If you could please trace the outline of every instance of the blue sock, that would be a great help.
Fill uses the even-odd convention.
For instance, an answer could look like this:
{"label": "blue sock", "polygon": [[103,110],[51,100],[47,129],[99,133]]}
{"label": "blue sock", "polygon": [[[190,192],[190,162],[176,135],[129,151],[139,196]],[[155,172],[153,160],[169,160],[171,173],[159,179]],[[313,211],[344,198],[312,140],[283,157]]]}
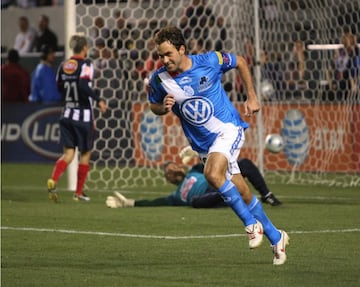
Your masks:
{"label": "blue sock", "polygon": [[232,208],[232,209],[236,214],[243,222],[245,226],[245,227],[249,225],[254,224],[256,223],[256,219],[254,217],[250,212],[247,206],[243,200],[235,185],[230,181],[226,180],[224,184],[220,187],[219,191],[224,200],[224,202]]}
{"label": "blue sock", "polygon": [[270,220],[266,215],[263,209],[261,204],[256,197],[254,195],[248,207],[251,213],[258,221],[262,223],[264,231],[264,233],[267,237],[271,243],[273,245],[277,244],[281,238],[281,234],[278,229],[274,226]]}

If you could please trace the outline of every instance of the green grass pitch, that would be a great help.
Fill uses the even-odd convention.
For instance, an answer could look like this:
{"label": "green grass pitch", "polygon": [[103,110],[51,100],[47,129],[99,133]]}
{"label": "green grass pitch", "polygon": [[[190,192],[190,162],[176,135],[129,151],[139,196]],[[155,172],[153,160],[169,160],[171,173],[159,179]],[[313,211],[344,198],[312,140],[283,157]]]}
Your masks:
{"label": "green grass pitch", "polygon": [[[229,208],[198,210],[187,207],[173,207],[110,209],[105,206],[105,197],[111,193],[91,191],[87,192],[92,199],[91,203],[73,202],[71,193],[65,190],[65,176],[59,185],[61,202],[56,204],[47,200],[46,180],[52,169],[52,165],[1,164],[1,286],[52,286],[88,286],[164,287],[257,286],[265,287],[324,286],[360,286],[360,190],[356,188],[344,188],[317,186],[271,185],[271,190],[284,202],[282,207],[263,206],[275,225],[286,230],[291,238],[287,251],[288,259],[284,266],[273,266],[271,250],[267,239],[259,249],[250,251],[242,224]],[[126,196],[141,199],[167,195],[172,189],[171,185],[157,188],[125,191]]]}

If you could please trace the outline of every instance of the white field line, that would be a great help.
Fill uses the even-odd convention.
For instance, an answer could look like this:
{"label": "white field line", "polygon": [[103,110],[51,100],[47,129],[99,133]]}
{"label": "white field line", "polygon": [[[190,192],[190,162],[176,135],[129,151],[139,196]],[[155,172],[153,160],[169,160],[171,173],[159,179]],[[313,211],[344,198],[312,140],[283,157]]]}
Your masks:
{"label": "white field line", "polygon": [[[38,228],[18,227],[2,226],[1,229],[4,230],[22,231],[35,232],[48,232],[68,234],[85,235],[105,236],[116,237],[129,237],[133,238],[156,239],[176,240],[199,239],[224,238],[235,237],[241,237],[248,236],[245,234],[226,234],[204,235],[175,236],[159,235],[130,234],[124,233],[98,232],[92,231],[80,231],[74,230],[56,229]],[[350,229],[328,230],[301,231],[289,231],[288,234],[305,234],[344,233],[349,233],[360,232],[360,228],[354,228]]]}

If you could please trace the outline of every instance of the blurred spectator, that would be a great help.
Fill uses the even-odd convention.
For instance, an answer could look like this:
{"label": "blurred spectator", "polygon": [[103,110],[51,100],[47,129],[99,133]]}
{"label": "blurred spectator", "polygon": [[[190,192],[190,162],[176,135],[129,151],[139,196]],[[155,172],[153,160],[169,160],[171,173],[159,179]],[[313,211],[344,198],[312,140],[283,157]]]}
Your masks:
{"label": "blurred spectator", "polygon": [[273,82],[274,82],[272,71],[273,71],[273,67],[271,62],[269,60],[268,54],[266,51],[262,50],[260,52],[260,59],[261,81],[261,94],[262,100],[267,101],[271,101],[275,99],[276,97],[276,93]]}
{"label": "blurred spectator", "polygon": [[223,17],[218,17],[216,21],[216,29],[218,29],[218,33],[219,33],[216,38],[218,39],[215,44],[215,50],[221,51],[222,50],[227,48],[223,47],[223,44],[227,38],[227,34],[225,26],[225,21]]}
{"label": "blurred spectator", "polygon": [[346,26],[344,32],[341,38],[341,42],[344,47],[335,52],[335,65],[334,82],[332,83],[332,87],[336,92],[336,96],[338,100],[346,99],[350,91],[356,92],[360,88],[359,84],[360,66],[360,52],[356,42],[356,37],[350,31]]}
{"label": "blurred spectator", "polygon": [[199,54],[204,52],[203,46],[204,44],[202,39],[201,38],[197,39],[194,39],[194,38],[190,40],[188,45],[188,49],[190,52],[190,54]]}
{"label": "blurred spectator", "polygon": [[192,0],[190,5],[184,9],[183,16],[180,20],[180,26],[187,27],[184,31],[184,36],[187,38],[193,38],[198,39],[201,37],[204,41],[209,38],[209,29],[212,29],[214,27],[216,18],[213,13],[211,9],[206,0]]}
{"label": "blurred spectator", "polygon": [[52,67],[55,61],[55,49],[51,46],[43,46],[41,52],[41,61],[37,66],[32,74],[31,85],[31,94],[29,97],[29,101],[41,103],[57,102],[61,101],[61,96],[59,92],[57,87],[56,76],[55,72]]}
{"label": "blurred spectator", "polygon": [[1,92],[2,102],[27,102],[27,99],[30,92],[30,76],[28,72],[19,64],[19,54],[16,49],[11,49],[8,53],[7,58],[7,62],[1,66]]}
{"label": "blurred spectator", "polygon": [[18,21],[20,31],[16,36],[14,45],[14,49],[15,49],[21,54],[27,53],[32,51],[36,40],[36,31],[34,28],[30,27],[28,19],[26,16],[21,16]]}
{"label": "blurred spectator", "polygon": [[52,6],[53,4],[53,0],[37,0],[37,6]]}
{"label": "blurred spectator", "polygon": [[1,0],[1,9],[5,9],[12,5],[13,4],[13,0]]}
{"label": "blurred spectator", "polygon": [[49,29],[49,20],[48,16],[44,15],[39,16],[38,25],[38,32],[36,42],[36,52],[40,52],[42,47],[45,46],[49,46],[53,47],[55,51],[57,50],[58,46],[58,41],[57,37],[55,33]]}
{"label": "blurred spectator", "polygon": [[360,85],[359,81],[360,73],[360,50],[357,44],[356,40],[356,36],[352,34],[348,28],[347,27],[344,29],[344,33],[341,40],[347,53],[349,57],[349,59],[347,65],[347,69],[350,83],[349,84],[351,91],[355,92],[359,89]]}
{"label": "blurred spectator", "polygon": [[25,8],[36,7],[37,1],[38,0],[16,0],[16,5],[21,8]]}
{"label": "blurred spectator", "polygon": [[263,1],[260,1],[260,3],[262,2],[264,3],[259,5],[261,6],[263,12],[263,16],[265,20],[273,21],[278,19],[280,14],[277,7],[276,2],[272,0],[267,0]]}
{"label": "blurred spectator", "polygon": [[246,38],[244,44],[245,55],[244,56],[247,61],[248,64],[251,71],[252,71],[254,65],[255,59],[255,50],[254,45],[253,38]]}
{"label": "blurred spectator", "polygon": [[[144,69],[145,73],[143,75],[142,73],[142,78],[146,78],[149,79],[151,75],[152,72],[158,69],[162,66],[162,63],[158,56],[156,49],[155,43],[152,37],[148,41],[147,45],[147,49],[149,52],[148,58],[145,60]],[[155,30],[155,32],[154,35],[156,32]]]}
{"label": "blurred spectator", "polygon": [[105,40],[102,38],[97,38],[95,41],[95,46],[92,50],[91,52],[91,56],[94,60],[94,63],[97,68],[101,69],[105,67],[106,67],[108,59],[117,58],[117,54],[111,49],[105,45]]}
{"label": "blurred spectator", "polygon": [[299,74],[299,79],[302,80],[303,80],[305,72],[305,62],[308,57],[307,58],[307,54],[305,51],[305,47],[304,43],[300,40],[296,40],[298,41],[295,41],[292,51],[292,59],[296,65],[296,68]]}
{"label": "blurred spectator", "polygon": [[[103,17],[99,16],[94,19],[94,25],[90,30],[90,36],[94,39],[102,38],[105,42],[106,41],[109,39],[110,35],[110,30],[106,27],[105,26],[105,21]],[[108,44],[107,42],[107,46],[112,46]]]}

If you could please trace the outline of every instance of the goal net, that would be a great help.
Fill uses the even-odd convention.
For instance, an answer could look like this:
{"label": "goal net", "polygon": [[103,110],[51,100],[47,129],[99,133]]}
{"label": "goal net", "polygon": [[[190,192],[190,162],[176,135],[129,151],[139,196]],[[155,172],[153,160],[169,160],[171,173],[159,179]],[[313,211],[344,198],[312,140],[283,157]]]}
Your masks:
{"label": "goal net", "polygon": [[[91,171],[88,180],[88,187],[96,190],[123,188],[135,186],[153,186],[165,184],[161,168],[162,163],[169,160],[180,162],[179,151],[188,144],[177,119],[171,114],[161,117],[152,114],[147,103],[146,82],[150,75],[159,65],[152,37],[159,28],[172,24],[183,29],[190,54],[216,49],[235,52],[245,56],[258,83],[258,93],[262,100],[261,120],[250,119],[250,127],[246,133],[246,143],[240,155],[249,158],[262,167],[269,183],[274,182],[335,185],[342,186],[360,186],[360,116],[359,75],[360,58],[357,46],[360,28],[359,1],[349,0],[290,0],[258,0],[258,23],[254,23],[255,11],[253,1],[217,0],[182,0],[112,1],[78,0],[76,6],[76,30],[89,36],[91,49],[89,55],[93,60],[96,69],[94,87],[108,102],[110,109],[105,116],[97,115],[97,131]],[[232,71],[225,76],[223,84],[231,99],[243,115],[244,90],[238,75]],[[261,149],[266,134],[277,133],[282,135],[286,144],[282,152],[275,155]],[[255,71],[260,65],[260,76],[256,77]],[[256,41],[256,30],[260,40]]]}

